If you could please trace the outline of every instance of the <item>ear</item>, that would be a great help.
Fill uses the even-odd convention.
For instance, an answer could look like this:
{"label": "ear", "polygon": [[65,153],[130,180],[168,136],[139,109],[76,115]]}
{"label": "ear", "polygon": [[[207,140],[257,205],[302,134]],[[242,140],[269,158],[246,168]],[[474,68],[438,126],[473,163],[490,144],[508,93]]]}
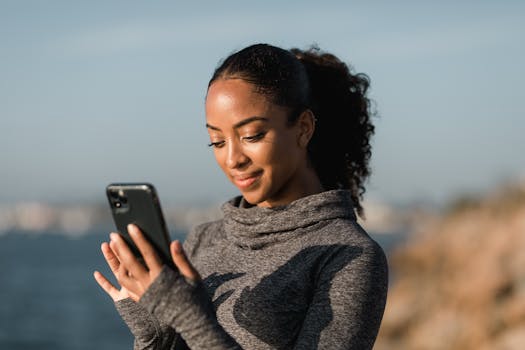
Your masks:
{"label": "ear", "polygon": [[298,145],[303,148],[305,148],[308,146],[309,142],[312,137],[315,130],[315,117],[313,113],[310,109],[305,109],[298,118],[297,123],[298,130],[297,139]]}

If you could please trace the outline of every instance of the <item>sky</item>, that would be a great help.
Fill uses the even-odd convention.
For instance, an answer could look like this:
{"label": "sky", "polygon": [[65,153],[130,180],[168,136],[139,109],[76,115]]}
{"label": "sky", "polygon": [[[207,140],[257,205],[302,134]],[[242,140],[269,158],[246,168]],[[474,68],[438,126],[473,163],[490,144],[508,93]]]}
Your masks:
{"label": "sky", "polygon": [[522,83],[525,77],[525,1],[373,1],[193,1],[0,1],[0,204],[24,201],[75,202],[104,201],[104,189],[109,182],[146,181],[155,184],[164,203],[189,204],[223,201],[238,193],[215,164],[205,127],[204,98],[209,77],[222,58],[248,45],[262,41],[285,48],[317,46],[340,57],[358,72],[367,74],[371,81],[370,93],[376,112],[371,166],[373,173],[368,183],[366,196],[394,203],[420,201],[445,202],[465,194],[482,193],[505,181],[525,178],[525,90]]}

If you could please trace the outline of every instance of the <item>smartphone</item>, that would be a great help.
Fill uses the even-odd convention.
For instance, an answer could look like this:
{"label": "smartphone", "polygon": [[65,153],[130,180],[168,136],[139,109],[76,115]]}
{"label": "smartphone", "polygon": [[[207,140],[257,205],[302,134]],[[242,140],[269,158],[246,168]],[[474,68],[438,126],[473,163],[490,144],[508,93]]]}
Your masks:
{"label": "smartphone", "polygon": [[106,192],[114,222],[118,232],[124,239],[136,257],[143,263],[143,259],[138,249],[131,238],[127,230],[127,224],[133,224],[137,225],[156,251],[163,263],[169,266],[174,267],[169,248],[170,242],[170,235],[166,224],[157,192],[154,186],[149,183],[111,183],[106,188]]}

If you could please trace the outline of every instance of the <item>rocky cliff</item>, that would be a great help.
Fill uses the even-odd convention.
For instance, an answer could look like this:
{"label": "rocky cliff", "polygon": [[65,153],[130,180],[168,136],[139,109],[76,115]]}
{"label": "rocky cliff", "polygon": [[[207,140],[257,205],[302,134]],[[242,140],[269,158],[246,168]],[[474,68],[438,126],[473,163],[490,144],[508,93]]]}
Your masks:
{"label": "rocky cliff", "polygon": [[419,349],[525,349],[525,186],[508,186],[479,199],[464,199],[457,202],[444,214],[424,227],[423,232],[416,232],[411,240],[391,254],[389,261],[393,274],[384,317],[375,350]]}

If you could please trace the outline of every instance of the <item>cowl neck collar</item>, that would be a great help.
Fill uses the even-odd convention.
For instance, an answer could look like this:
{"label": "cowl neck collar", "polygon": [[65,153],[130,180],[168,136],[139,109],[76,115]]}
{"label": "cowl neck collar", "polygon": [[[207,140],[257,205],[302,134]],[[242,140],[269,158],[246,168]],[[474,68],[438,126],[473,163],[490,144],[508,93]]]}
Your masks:
{"label": "cowl neck collar", "polygon": [[254,206],[249,207],[242,196],[236,197],[222,205],[222,209],[224,216],[224,228],[227,238],[239,246],[256,249],[271,243],[287,238],[287,234],[302,228],[307,228],[322,221],[340,218],[356,220],[349,190],[331,190],[300,198],[286,205],[272,208],[266,208]]}

